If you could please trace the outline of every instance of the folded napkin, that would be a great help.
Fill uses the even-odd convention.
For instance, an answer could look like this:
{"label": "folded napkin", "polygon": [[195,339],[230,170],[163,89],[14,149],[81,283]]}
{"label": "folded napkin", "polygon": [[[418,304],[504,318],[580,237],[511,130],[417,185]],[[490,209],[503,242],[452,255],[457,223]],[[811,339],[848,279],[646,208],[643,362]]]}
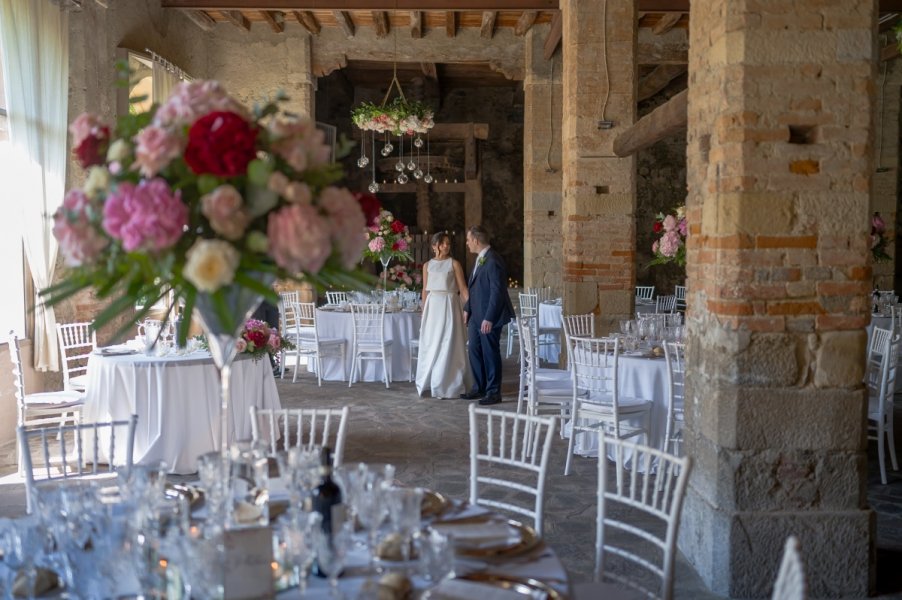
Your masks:
{"label": "folded napkin", "polygon": [[24,570],[18,571],[12,587],[12,595],[16,597],[25,598],[43,595],[59,586],[59,579],[56,573],[50,570],[42,568],[37,568],[33,591],[29,595],[28,588],[28,579]]}
{"label": "folded napkin", "polygon": [[393,572],[384,575],[380,578],[378,583],[377,600],[404,600],[410,597],[412,589],[410,580],[401,573]]}
{"label": "folded napkin", "polygon": [[523,595],[516,591],[488,584],[460,579],[446,579],[429,591],[429,600],[471,600],[475,598],[482,600],[523,600]]}
{"label": "folded napkin", "polygon": [[245,501],[238,501],[234,508],[235,520],[240,523],[249,523],[259,519],[263,512],[261,508]]}
{"label": "folded napkin", "polygon": [[518,533],[505,522],[493,521],[483,521],[485,522],[445,523],[435,523],[432,527],[440,532],[453,538],[456,547],[468,549],[479,549],[495,547],[510,541],[516,541]]}

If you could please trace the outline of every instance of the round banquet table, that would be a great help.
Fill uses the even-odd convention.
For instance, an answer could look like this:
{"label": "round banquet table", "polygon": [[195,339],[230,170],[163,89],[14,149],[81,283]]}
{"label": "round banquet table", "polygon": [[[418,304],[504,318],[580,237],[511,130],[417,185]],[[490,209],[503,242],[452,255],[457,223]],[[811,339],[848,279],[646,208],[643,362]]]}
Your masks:
{"label": "round banquet table", "polygon": [[[391,379],[396,381],[408,379],[411,373],[410,350],[410,339],[419,338],[421,319],[421,312],[408,312],[404,311],[392,312],[385,311],[383,327],[385,341],[391,340]],[[345,372],[344,378],[339,358],[324,358],[322,376],[323,380],[344,381],[350,376],[353,359],[352,347],[354,330],[353,319],[350,311],[326,310],[319,308],[316,312],[316,324],[318,336],[322,338],[340,338],[345,340],[347,345]],[[367,360],[362,363],[362,373],[357,380],[370,382],[383,381],[383,370],[381,361]],[[313,369],[312,363],[308,363],[308,369]]]}
{"label": "round banquet table", "polygon": [[[183,474],[196,472],[196,459],[200,455],[220,448],[220,385],[218,373],[208,352],[195,352],[187,355],[149,356],[140,353],[121,355],[92,355],[88,361],[86,399],[82,415],[83,423],[126,419],[132,414],[138,414],[133,460],[140,465],[163,460],[173,473]],[[231,381],[231,441],[251,438],[250,406],[268,409],[281,409],[280,402],[270,363],[266,358],[256,360],[244,355],[233,363]],[[124,440],[120,440],[124,446],[115,450],[117,456],[125,456]]]}
{"label": "round banquet table", "polygon": [[562,317],[563,313],[563,307],[559,300],[548,302],[549,301],[541,302],[538,307],[538,319],[539,329],[557,329],[561,331],[561,335],[555,334],[542,334],[538,349],[538,353],[539,359],[551,363],[558,363],[560,359],[561,346],[560,345],[563,323]]}

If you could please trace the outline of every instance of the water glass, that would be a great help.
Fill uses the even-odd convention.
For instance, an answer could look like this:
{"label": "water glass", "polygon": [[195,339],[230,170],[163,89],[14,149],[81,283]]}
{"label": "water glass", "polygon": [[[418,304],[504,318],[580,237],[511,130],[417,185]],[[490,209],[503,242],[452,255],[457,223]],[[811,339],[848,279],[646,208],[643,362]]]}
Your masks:
{"label": "water glass", "polygon": [[402,556],[405,563],[410,560],[410,537],[418,530],[421,518],[423,489],[419,488],[387,487],[386,491],[386,498],[392,530],[400,535],[402,539]]}
{"label": "water glass", "polygon": [[313,538],[314,530],[321,530],[321,523],[322,517],[317,513],[310,513],[295,511],[282,516],[275,527],[274,546],[274,557],[283,570],[292,572],[291,583],[299,586],[301,597],[305,594],[308,573],[315,556],[315,548]]}
{"label": "water glass", "polygon": [[316,561],[320,571],[328,578],[332,597],[337,598],[342,597],[338,588],[338,578],[344,568],[348,552],[351,546],[352,536],[352,525],[350,521],[346,521],[341,527],[336,529],[331,535],[323,530],[321,526],[311,528],[312,538],[316,556]]}
{"label": "water glass", "polygon": [[259,443],[247,442],[239,442],[232,445],[229,455],[229,483],[231,506],[227,518],[227,528],[234,529],[252,527],[265,527],[269,524],[268,461],[265,446]]}
{"label": "water glass", "polygon": [[429,529],[424,535],[420,536],[418,547],[420,559],[420,573],[423,578],[433,583],[440,581],[445,578],[454,575],[454,546],[452,538],[434,529]]}

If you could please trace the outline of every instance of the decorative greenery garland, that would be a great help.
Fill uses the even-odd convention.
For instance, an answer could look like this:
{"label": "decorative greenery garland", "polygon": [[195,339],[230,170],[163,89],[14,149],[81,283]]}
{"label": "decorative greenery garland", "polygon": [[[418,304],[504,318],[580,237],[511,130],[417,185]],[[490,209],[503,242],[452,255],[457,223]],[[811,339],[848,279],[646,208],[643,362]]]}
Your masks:
{"label": "decorative greenery garland", "polygon": [[429,106],[421,102],[408,100],[401,95],[384,105],[377,105],[366,101],[352,111],[352,119],[355,125],[361,129],[382,132],[389,132],[395,135],[405,134],[411,136],[417,133],[427,133],[434,125],[434,112]]}

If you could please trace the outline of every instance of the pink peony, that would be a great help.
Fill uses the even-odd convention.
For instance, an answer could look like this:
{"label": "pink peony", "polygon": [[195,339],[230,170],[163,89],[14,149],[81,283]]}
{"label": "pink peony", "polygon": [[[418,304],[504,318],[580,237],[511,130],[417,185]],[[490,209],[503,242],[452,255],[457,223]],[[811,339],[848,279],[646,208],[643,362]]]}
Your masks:
{"label": "pink peony", "polygon": [[180,156],[183,150],[182,146],[185,141],[163,128],[150,125],[139,132],[135,137],[135,157],[134,168],[138,168],[144,177],[153,177],[168,165],[174,159]]}
{"label": "pink peony", "polygon": [[408,247],[408,243],[406,239],[404,238],[399,238],[396,243],[395,245],[397,250],[403,252],[407,251]]}
{"label": "pink peony", "polygon": [[129,182],[120,183],[117,190],[108,196],[103,212],[103,228],[114,239],[121,240],[124,248],[128,251],[141,249],[158,251],[166,249],[175,244],[181,237],[188,220],[188,209],[181,199],[180,191],[172,192],[166,181],[159,177],[148,181],[142,181],[136,186]]}
{"label": "pink peony", "polygon": [[69,129],[73,137],[72,149],[80,165],[84,168],[95,165],[103,164],[109,144],[110,130],[97,116],[89,113],[83,113],[71,124]]}
{"label": "pink peony", "polygon": [[227,95],[218,82],[212,81],[195,81],[180,83],[167,100],[157,111],[154,116],[153,125],[174,130],[192,124],[199,118],[215,111],[225,111],[235,113],[245,118],[249,118],[243,106]]}
{"label": "pink peony", "polygon": [[886,227],[886,225],[879,212],[875,212],[872,217],[872,234],[884,234]]}
{"label": "pink peony", "polygon": [[327,187],[321,193],[318,204],[327,212],[332,228],[331,235],[334,243],[338,249],[344,268],[351,269],[358,262],[366,244],[365,225],[365,218],[358,202],[350,191],[343,188]]}
{"label": "pink peony", "polygon": [[376,253],[381,252],[385,247],[385,240],[380,236],[379,236],[369,240],[368,247],[371,252]]}
{"label": "pink peony", "polygon": [[268,345],[272,350],[276,352],[280,350],[280,344],[281,340],[278,331],[272,330],[268,341]]}
{"label": "pink peony", "polygon": [[317,167],[328,163],[331,157],[331,148],[324,143],[325,139],[324,132],[316,128],[314,123],[306,118],[295,120],[274,120],[269,128],[273,140],[272,149],[278,154],[296,171],[300,172],[305,170],[309,167]]}
{"label": "pink peony", "polygon": [[221,185],[201,198],[201,212],[210,222],[211,227],[216,233],[229,240],[236,241],[243,236],[250,221],[250,217],[245,209],[242,197],[238,191],[231,185]]}
{"label": "pink peony", "polygon": [[110,242],[100,233],[89,220],[89,212],[92,208],[88,198],[80,189],[72,189],[66,195],[62,205],[54,215],[53,233],[57,239],[66,259],[66,263],[71,266],[77,266],[93,262]]}
{"label": "pink peony", "polygon": [[246,351],[247,347],[247,342],[242,338],[238,338],[236,341],[236,349],[237,353],[241,353]]}
{"label": "pink peony", "polygon": [[661,238],[659,248],[661,254],[667,258],[674,257],[677,253],[681,244],[681,241],[678,233],[669,229]]}
{"label": "pink peony", "polygon": [[667,215],[662,222],[664,230],[667,232],[671,232],[675,230],[677,223],[675,216],[671,215]]}
{"label": "pink peony", "polygon": [[270,214],[268,220],[269,253],[279,266],[294,274],[302,272],[313,274],[318,273],[332,252],[329,223],[319,215],[316,209],[309,205],[299,204],[292,204]]}

